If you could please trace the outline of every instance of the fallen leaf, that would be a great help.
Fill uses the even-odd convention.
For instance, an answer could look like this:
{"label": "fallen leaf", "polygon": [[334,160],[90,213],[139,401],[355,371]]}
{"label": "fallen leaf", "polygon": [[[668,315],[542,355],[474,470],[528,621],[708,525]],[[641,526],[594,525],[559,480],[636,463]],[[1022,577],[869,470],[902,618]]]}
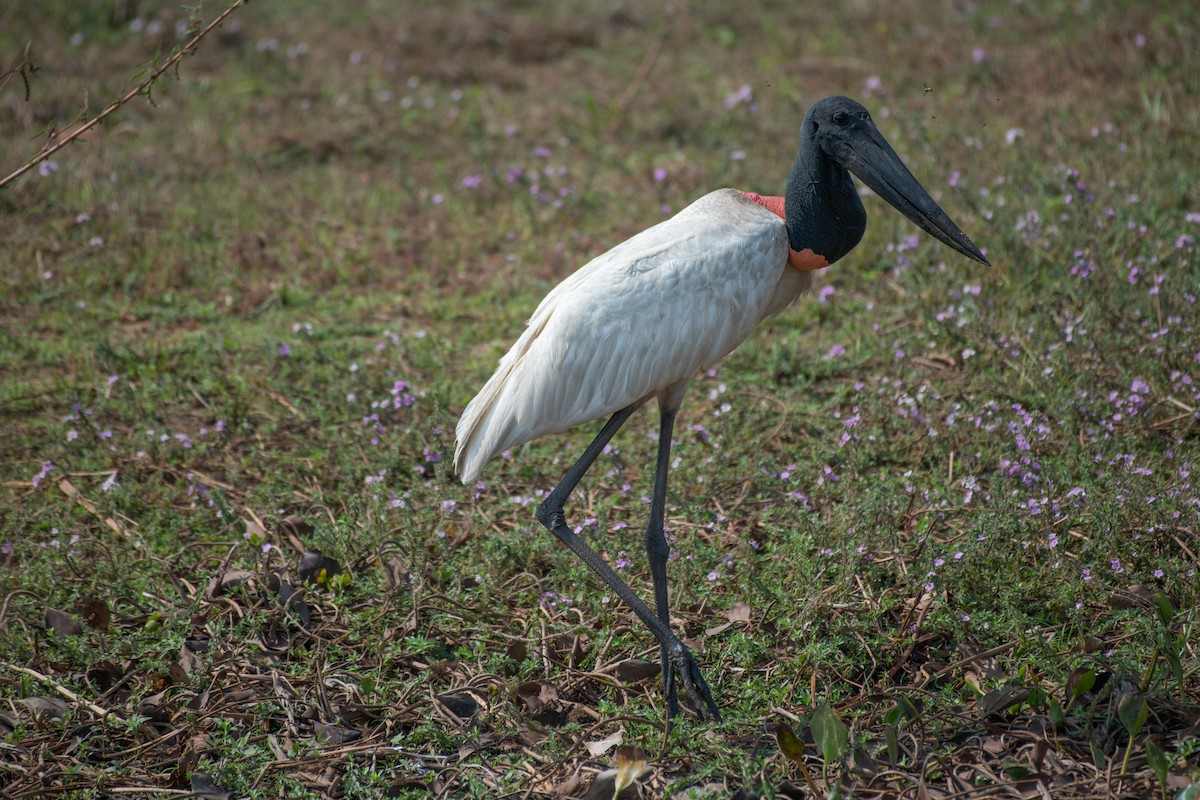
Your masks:
{"label": "fallen leaf", "polygon": [[509,659],[518,662],[524,661],[528,653],[528,647],[526,641],[517,639],[511,642],[506,649],[506,654]]}
{"label": "fallen leaf", "polygon": [[585,743],[585,747],[590,755],[594,757],[602,755],[614,747],[623,743],[624,737],[624,729],[618,729],[613,733],[598,741]]}
{"label": "fallen leaf", "polygon": [[567,797],[573,794],[578,787],[580,782],[580,773],[576,770],[574,773],[556,784],[551,788],[551,792],[560,797]]}
{"label": "fallen leaf", "polygon": [[309,550],[302,555],[297,563],[296,574],[300,579],[318,583],[325,583],[329,579],[342,572],[342,565],[336,560],[327,556],[317,550]]}
{"label": "fallen leaf", "polygon": [[44,615],[44,622],[47,628],[51,629],[60,636],[80,635],[83,631],[82,627],[75,619],[65,612],[51,607],[46,607]]}
{"label": "fallen leaf", "polygon": [[712,637],[721,633],[725,630],[731,627],[733,623],[725,622],[709,628],[705,629],[704,633],[706,637]]}
{"label": "fallen leaf", "polygon": [[479,702],[471,695],[466,693],[447,693],[445,694],[437,695],[436,699],[444,705],[449,712],[460,720],[471,721],[480,710]]}
{"label": "fallen leaf", "polygon": [[361,732],[355,729],[333,724],[328,724],[314,721],[313,726],[316,739],[323,744],[332,745],[338,745],[357,740],[362,736]]}
{"label": "fallen leaf", "polygon": [[517,687],[517,695],[525,709],[526,716],[538,722],[549,723],[556,721],[560,713],[559,693],[553,685],[542,681],[526,681]]}
{"label": "fallen leaf", "polygon": [[156,722],[166,722],[170,717],[170,711],[164,707],[164,700],[166,696],[166,690],[164,690],[141,699],[135,706],[135,712]]}
{"label": "fallen leaf", "polygon": [[234,568],[228,570],[220,576],[214,576],[209,583],[207,590],[208,597],[211,599],[234,591],[253,578],[253,574],[247,570]]}
{"label": "fallen leaf", "polygon": [[307,627],[311,624],[311,615],[307,604],[304,599],[304,591],[293,586],[288,581],[280,580],[278,591],[279,599],[282,607],[296,614],[302,624]]}
{"label": "fallen leaf", "polygon": [[590,639],[586,636],[579,634],[559,634],[550,639],[552,655],[560,662],[572,667],[577,667],[586,655]]}
{"label": "fallen leaf", "polygon": [[1001,687],[986,694],[977,701],[976,708],[984,718],[1002,713],[1023,702],[1029,697],[1030,691],[1022,687]]}
{"label": "fallen leaf", "polygon": [[280,527],[287,533],[300,539],[312,533],[314,529],[313,525],[302,517],[296,514],[290,514],[280,519]]}
{"label": "fallen leaf", "polygon": [[743,601],[739,601],[725,613],[726,618],[732,623],[749,623],[751,620],[751,607]]}
{"label": "fallen leaf", "polygon": [[616,786],[617,769],[608,769],[596,775],[588,790],[583,796],[583,800],[614,800],[617,793]]}
{"label": "fallen leaf", "polygon": [[102,692],[106,691],[114,685],[124,676],[124,672],[115,663],[106,660],[98,662],[90,667],[86,673],[87,680]]}
{"label": "fallen leaf", "polygon": [[102,631],[107,630],[111,616],[109,608],[104,600],[97,598],[83,598],[76,606],[76,612],[90,627]]}
{"label": "fallen leaf", "polygon": [[70,706],[62,699],[54,697],[38,696],[17,699],[15,702],[24,706],[34,718],[45,717],[53,719],[60,719],[69,712]]}
{"label": "fallen leaf", "polygon": [[191,796],[200,800],[231,800],[233,793],[217,785],[208,774],[200,772],[193,772],[191,776]]}
{"label": "fallen leaf", "polygon": [[781,722],[776,725],[774,730],[781,752],[791,760],[799,764],[803,764],[804,746],[789,725]]}
{"label": "fallen leaf", "polygon": [[647,768],[647,757],[644,751],[634,746],[621,746],[617,748],[616,759],[616,767],[617,773],[615,785],[616,793],[620,793],[632,785]]}
{"label": "fallen leaf", "polygon": [[615,675],[620,682],[627,684],[633,684],[657,676],[661,671],[661,664],[649,662],[636,659],[628,659],[619,663],[614,670]]}

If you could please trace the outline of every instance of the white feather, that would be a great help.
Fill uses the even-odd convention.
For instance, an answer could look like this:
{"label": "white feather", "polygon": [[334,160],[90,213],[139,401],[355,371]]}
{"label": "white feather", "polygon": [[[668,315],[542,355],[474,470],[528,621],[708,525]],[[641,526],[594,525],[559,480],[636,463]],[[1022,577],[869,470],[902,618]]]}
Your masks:
{"label": "white feather", "polygon": [[457,426],[456,468],[465,484],[475,481],[486,462],[499,453],[543,435],[560,432],[656,397],[677,403],[693,374],[714,364],[738,346],[763,318],[779,313],[810,287],[811,275],[788,267],[788,242],[783,219],[731,189],[722,189],[704,196],[669,219],[638,234],[588,263],[552,290],[537,307],[521,337],[501,360],[498,369],[466,408]]}

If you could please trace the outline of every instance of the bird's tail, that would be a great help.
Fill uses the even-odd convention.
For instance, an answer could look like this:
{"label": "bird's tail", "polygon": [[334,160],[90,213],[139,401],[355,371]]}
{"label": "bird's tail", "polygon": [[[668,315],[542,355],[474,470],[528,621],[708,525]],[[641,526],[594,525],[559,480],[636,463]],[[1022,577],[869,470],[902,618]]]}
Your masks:
{"label": "bird's tail", "polygon": [[470,484],[477,479],[487,461],[504,449],[512,445],[511,439],[516,423],[516,419],[504,397],[507,384],[515,365],[512,360],[500,366],[476,396],[465,408],[456,428],[456,447],[454,461],[455,469],[464,484]]}

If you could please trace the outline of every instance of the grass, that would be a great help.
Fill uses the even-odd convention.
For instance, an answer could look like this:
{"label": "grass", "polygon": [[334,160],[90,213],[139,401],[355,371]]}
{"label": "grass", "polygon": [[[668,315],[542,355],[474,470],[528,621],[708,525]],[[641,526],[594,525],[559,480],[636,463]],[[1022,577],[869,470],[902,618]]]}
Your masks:
{"label": "grass", "polygon": [[[216,787],[243,796],[581,796],[614,755],[585,748],[616,732],[647,754],[640,796],[803,796],[802,764],[823,795],[1013,796],[1042,784],[1056,797],[1193,797],[1200,772],[1196,630],[1200,431],[1199,231],[1200,23],[1195,11],[1149,3],[941,4],[914,0],[881,8],[699,3],[675,11],[587,3],[431,6],[250,4],[142,101],[0,194],[0,415],[0,630],[0,787],[12,798],[110,796],[122,791]],[[833,92],[863,100],[906,163],[996,264],[988,270],[956,257],[873,199],[865,242],[712,373],[697,376],[679,421],[668,513],[676,626],[694,643],[726,719],[719,727],[686,719],[664,736],[654,640],[535,521],[532,510],[595,430],[538,441],[490,465],[480,486],[460,487],[448,469],[456,419],[545,291],[591,257],[720,185],[780,193],[806,103]],[[38,73],[0,88],[0,166],[12,168],[82,107],[116,95],[175,41],[184,10],[103,1],[0,10],[0,67],[14,67],[27,44]],[[650,583],[639,545],[656,442],[654,414],[637,414],[567,505],[572,520],[640,592]],[[778,725],[794,731],[804,749],[777,745]],[[329,557],[305,580],[310,549]]]}

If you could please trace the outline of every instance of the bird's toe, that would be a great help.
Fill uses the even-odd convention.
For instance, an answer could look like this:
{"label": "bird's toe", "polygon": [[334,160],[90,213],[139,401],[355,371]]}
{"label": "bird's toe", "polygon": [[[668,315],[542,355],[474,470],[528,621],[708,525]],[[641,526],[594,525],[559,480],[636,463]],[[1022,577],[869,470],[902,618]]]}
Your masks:
{"label": "bird's toe", "polygon": [[665,676],[668,708],[672,715],[677,711],[678,705],[677,697],[680,692],[686,704],[703,719],[720,720],[720,715],[711,692],[694,656],[687,647],[681,643],[668,654],[668,668]]}

